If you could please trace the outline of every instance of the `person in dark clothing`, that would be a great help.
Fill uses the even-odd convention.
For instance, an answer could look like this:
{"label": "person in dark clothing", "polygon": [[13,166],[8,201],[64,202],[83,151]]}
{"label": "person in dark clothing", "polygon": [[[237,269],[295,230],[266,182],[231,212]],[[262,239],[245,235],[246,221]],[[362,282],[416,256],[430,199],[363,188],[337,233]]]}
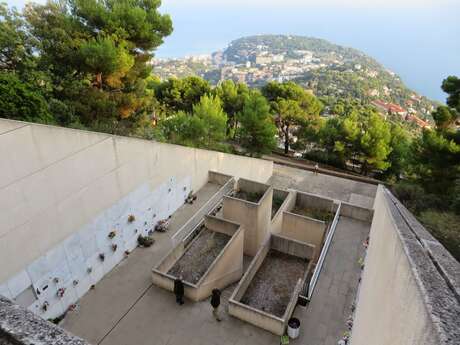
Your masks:
{"label": "person in dark clothing", "polygon": [[218,289],[216,288],[212,290],[212,294],[210,303],[213,308],[213,315],[216,320],[220,322],[221,320],[219,309],[220,303],[221,291]]}
{"label": "person in dark clothing", "polygon": [[183,299],[184,293],[184,285],[181,278],[176,278],[174,282],[174,293],[176,297],[176,303],[180,305],[183,305],[184,303]]}

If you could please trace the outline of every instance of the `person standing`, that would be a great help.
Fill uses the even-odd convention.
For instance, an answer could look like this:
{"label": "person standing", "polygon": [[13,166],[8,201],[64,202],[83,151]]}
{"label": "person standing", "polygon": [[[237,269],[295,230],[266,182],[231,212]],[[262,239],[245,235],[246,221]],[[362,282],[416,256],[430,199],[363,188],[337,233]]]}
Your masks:
{"label": "person standing", "polygon": [[174,291],[176,298],[176,303],[180,305],[183,305],[184,303],[183,299],[184,293],[184,285],[181,278],[176,278],[174,282]]}
{"label": "person standing", "polygon": [[219,309],[220,303],[221,291],[218,289],[216,288],[212,290],[211,302],[210,300],[210,302],[213,309],[213,315],[215,319],[219,322],[221,321]]}

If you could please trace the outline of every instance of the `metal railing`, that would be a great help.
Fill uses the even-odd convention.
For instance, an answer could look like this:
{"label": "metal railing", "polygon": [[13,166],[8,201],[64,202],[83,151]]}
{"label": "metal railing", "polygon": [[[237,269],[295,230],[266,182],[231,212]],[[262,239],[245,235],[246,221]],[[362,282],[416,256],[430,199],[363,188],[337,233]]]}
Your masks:
{"label": "metal railing", "polygon": [[305,283],[302,294],[305,297],[309,300],[311,299],[313,292],[317,282],[324,263],[325,258],[329,249],[332,239],[335,233],[340,214],[341,206],[340,202],[328,233],[319,258],[310,281]]}
{"label": "metal railing", "polygon": [[195,214],[172,236],[173,243],[178,243],[179,240],[188,236],[203,220],[204,216],[212,212],[222,199],[224,195],[226,195],[232,191],[234,186],[234,179],[232,178],[224,184]]}

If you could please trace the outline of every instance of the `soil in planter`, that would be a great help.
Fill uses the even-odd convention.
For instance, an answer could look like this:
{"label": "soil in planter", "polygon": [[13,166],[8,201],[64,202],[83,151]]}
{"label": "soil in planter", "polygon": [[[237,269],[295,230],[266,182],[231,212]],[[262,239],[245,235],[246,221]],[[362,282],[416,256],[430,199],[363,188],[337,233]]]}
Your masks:
{"label": "soil in planter", "polygon": [[240,190],[234,194],[234,197],[240,199],[255,203],[257,203],[259,202],[263,195],[263,193],[259,193],[253,192],[255,193],[247,192]]}
{"label": "soil in planter", "polygon": [[211,265],[231,238],[231,236],[221,233],[212,231],[206,228],[205,228],[197,238],[191,243],[182,256],[167,273],[177,278],[181,276],[184,281],[194,284],[196,284]]}
{"label": "soil in planter", "polygon": [[334,218],[334,214],[328,211],[314,208],[298,207],[297,206],[290,212],[300,215],[319,220],[323,221],[327,223],[331,222]]}
{"label": "soil in planter", "polygon": [[305,259],[300,258],[271,249],[270,249],[265,258],[262,264],[255,275],[242,298],[240,302],[257,309],[279,317],[283,317],[289,303],[298,280],[302,278],[307,267],[308,263]]}

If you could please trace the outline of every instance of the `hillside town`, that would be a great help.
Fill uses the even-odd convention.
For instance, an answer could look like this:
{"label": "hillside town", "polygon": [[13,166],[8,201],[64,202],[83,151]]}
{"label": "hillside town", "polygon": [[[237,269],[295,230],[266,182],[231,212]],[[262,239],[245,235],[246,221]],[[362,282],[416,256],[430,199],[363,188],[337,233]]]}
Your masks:
{"label": "hillside town", "polygon": [[316,51],[301,49],[286,50],[278,49],[265,45],[245,46],[232,47],[232,42],[227,49],[209,54],[194,55],[181,58],[157,58],[153,60],[154,74],[164,81],[172,77],[181,78],[193,75],[199,76],[216,85],[225,80],[232,80],[238,83],[245,83],[252,87],[261,87],[272,81],[280,82],[294,81],[314,93],[317,97],[328,96],[341,97],[350,95],[370,103],[386,118],[388,114],[394,114],[399,116],[401,120],[412,124],[417,128],[423,128],[430,127],[430,114],[434,108],[433,104],[425,98],[407,89],[403,97],[400,93],[402,82],[395,73],[378,65],[367,59],[364,55],[348,56],[335,51]]}
{"label": "hillside town", "polygon": [[[303,77],[305,73],[321,68],[342,66],[346,63],[342,56],[333,54],[321,57],[317,56],[312,52],[307,50],[296,50],[288,54],[287,52],[276,54],[270,53],[268,47],[258,46],[256,51],[238,51],[238,55],[229,56],[225,51],[220,51],[210,54],[205,54],[181,58],[161,59],[155,59],[153,62],[155,74],[164,79],[172,77],[182,77],[193,73],[217,83],[221,81],[230,79],[236,82],[246,83],[251,86],[259,86],[271,81],[283,82]],[[369,75],[377,75],[378,71],[369,71]],[[357,64],[353,67],[359,71],[362,67]]]}

